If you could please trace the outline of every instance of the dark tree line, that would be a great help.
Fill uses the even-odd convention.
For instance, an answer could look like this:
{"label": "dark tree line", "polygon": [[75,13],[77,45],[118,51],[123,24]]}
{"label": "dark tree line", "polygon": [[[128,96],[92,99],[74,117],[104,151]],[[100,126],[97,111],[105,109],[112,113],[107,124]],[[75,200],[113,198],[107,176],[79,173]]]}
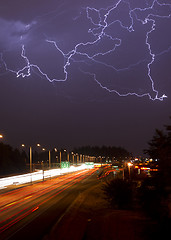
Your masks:
{"label": "dark tree line", "polygon": [[149,148],[144,152],[147,153],[151,158],[155,159],[158,159],[159,161],[159,165],[160,175],[161,179],[165,182],[165,184],[171,183],[171,140],[171,125],[167,125],[169,126],[165,126],[165,131],[159,130],[157,128],[153,137],[149,143],[148,142]]}
{"label": "dark tree line", "polygon": [[105,146],[100,147],[96,146],[82,146],[84,147],[75,148],[74,151],[75,152],[80,154],[92,156],[99,157],[99,156],[104,157],[102,156],[111,158],[115,157],[116,159],[129,157],[131,154],[125,149],[121,147],[114,147],[116,146],[111,147]]}
{"label": "dark tree line", "polygon": [[24,151],[20,152],[18,149],[14,149],[9,145],[2,143],[0,143],[0,176],[2,176],[10,174],[21,173],[26,171],[26,165],[27,157],[25,152]]}
{"label": "dark tree line", "polygon": [[129,209],[141,211],[146,216],[148,221],[148,225],[144,225],[144,239],[166,239],[170,233],[171,220],[170,215],[170,207],[171,181],[171,125],[165,127],[164,131],[156,129],[155,134],[149,142],[149,148],[144,151],[153,159],[157,159],[156,163],[158,164],[158,171],[151,175],[151,177],[144,176],[142,179],[138,179],[133,175],[128,179],[125,178],[124,180],[118,176],[118,178],[113,177],[113,180],[107,181],[103,188],[104,192],[112,207],[122,209]]}

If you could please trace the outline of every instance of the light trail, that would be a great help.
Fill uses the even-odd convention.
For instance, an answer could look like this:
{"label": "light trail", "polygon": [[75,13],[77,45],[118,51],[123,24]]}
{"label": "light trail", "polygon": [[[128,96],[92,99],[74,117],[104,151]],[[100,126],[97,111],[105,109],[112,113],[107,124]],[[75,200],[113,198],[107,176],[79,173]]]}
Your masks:
{"label": "light trail", "polygon": [[[50,180],[50,182],[43,182],[43,186],[42,183],[42,182],[36,184],[33,186],[35,187],[30,189],[30,186],[26,186],[26,187],[11,191],[12,192],[2,193],[1,195],[1,199],[0,212],[1,212],[11,207],[15,204],[15,205],[21,202],[34,196],[38,196],[42,195],[48,191],[57,187],[61,186],[67,182],[73,179],[73,178],[77,178],[85,172],[85,170],[82,170],[81,172],[69,174],[58,178],[53,180]],[[13,200],[13,202],[11,202],[7,203],[7,201],[6,197],[8,197],[11,196]],[[28,194],[27,189],[29,189],[29,193]],[[2,204],[4,204],[5,202],[5,205]],[[10,198],[9,199],[10,201]]]}
{"label": "light trail", "polygon": [[[33,185],[40,185],[38,186],[42,188],[37,192],[36,190],[33,194],[32,189],[32,187],[26,187],[27,191],[26,193],[25,188],[21,189],[18,201],[17,202],[17,198],[13,203],[6,205],[4,209],[3,208],[4,213],[0,212],[0,219],[4,219],[0,222],[0,234],[1,234],[22,220],[26,218],[30,215],[38,211],[38,213],[40,208],[42,212],[42,206],[52,199],[59,195],[63,192],[77,183],[88,177],[89,175],[93,174],[96,170],[94,169],[92,170],[84,170],[75,175],[75,174],[71,173],[69,178],[67,175],[62,176],[63,180],[63,182],[61,178],[59,182],[55,182],[59,180],[58,179],[50,180],[46,181],[49,186],[44,186],[44,183]],[[8,193],[4,194],[6,198],[11,198],[11,192],[10,192],[8,197]],[[23,199],[19,198],[23,194],[24,194]],[[31,190],[32,191],[28,194],[29,193],[27,192]],[[52,180],[54,183],[51,184]],[[15,191],[14,189],[14,193],[15,195]],[[28,195],[31,194],[33,195]],[[20,209],[19,211],[17,210]]]}
{"label": "light trail", "polygon": [[33,182],[35,181],[39,181],[43,179],[43,178],[46,179],[48,178],[58,176],[67,173],[79,171],[85,169],[87,169],[87,166],[84,164],[81,165],[77,167],[72,166],[69,168],[57,169],[47,170],[43,172],[43,170],[39,170],[41,171],[21,175],[17,175],[12,177],[0,178],[0,189],[3,189],[8,186],[13,185],[18,185],[28,183],[31,181]]}
{"label": "light trail", "polygon": [[[1,227],[0,228],[0,233],[4,232],[5,231],[23,219],[39,209],[40,207],[41,206],[47,202],[51,199],[58,195],[69,188],[70,187],[77,183],[78,182],[84,179],[85,178],[87,177],[85,176],[81,176],[79,177],[75,177],[76,180],[74,181],[73,182],[74,178],[73,176],[72,182],[69,182],[68,185],[67,185],[60,190],[56,193],[51,195],[51,196],[47,198],[43,201],[40,202],[38,206],[36,206],[29,210],[23,213],[22,212],[28,209],[29,208],[26,208],[18,213],[17,213],[11,217],[3,221],[4,222],[5,222],[13,217],[17,216],[20,213],[22,213],[21,215],[12,220],[8,223]],[[2,223],[1,221],[0,224]]]}

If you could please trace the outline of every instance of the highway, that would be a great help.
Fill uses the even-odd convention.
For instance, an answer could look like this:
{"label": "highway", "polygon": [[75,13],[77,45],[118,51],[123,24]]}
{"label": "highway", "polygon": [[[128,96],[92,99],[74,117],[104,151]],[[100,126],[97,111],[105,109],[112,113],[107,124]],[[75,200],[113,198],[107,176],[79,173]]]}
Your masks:
{"label": "highway", "polygon": [[49,232],[53,225],[59,221],[73,202],[80,192],[89,187],[89,184],[93,184],[89,180],[96,170],[92,169],[90,170],[83,170],[76,172],[64,175],[41,182],[8,191],[6,192],[0,191],[0,239],[3,240],[11,239],[9,240],[22,239],[34,239],[38,240],[43,238]]}

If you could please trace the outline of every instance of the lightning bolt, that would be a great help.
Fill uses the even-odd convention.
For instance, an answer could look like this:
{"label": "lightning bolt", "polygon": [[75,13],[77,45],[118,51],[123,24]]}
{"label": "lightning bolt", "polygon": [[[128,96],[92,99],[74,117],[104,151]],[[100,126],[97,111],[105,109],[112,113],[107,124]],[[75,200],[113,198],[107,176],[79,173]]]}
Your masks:
{"label": "lightning bolt", "polygon": [[[82,42],[77,43],[72,50],[65,52],[58,46],[57,42],[49,37],[45,39],[46,43],[52,45],[58,53],[62,55],[64,60],[63,69],[64,77],[63,79],[53,78],[51,79],[38,65],[31,63],[27,56],[26,47],[23,43],[21,46],[21,57],[26,65],[23,68],[17,71],[12,70],[8,68],[6,63],[3,59],[3,54],[1,53],[0,58],[6,70],[16,74],[16,77],[29,77],[33,71],[37,70],[41,76],[45,78],[50,82],[62,82],[67,81],[69,74],[69,66],[74,62],[83,63],[86,65],[96,64],[104,67],[118,73],[121,72],[125,72],[138,66],[143,63],[146,63],[147,77],[149,79],[154,96],[152,97],[150,93],[139,94],[134,92],[121,93],[115,89],[110,88],[101,83],[94,71],[86,71],[80,68],[81,72],[90,76],[97,84],[102,89],[110,93],[114,93],[122,97],[130,96],[134,95],[138,97],[143,97],[147,96],[150,100],[158,100],[162,101],[167,97],[164,93],[161,97],[155,87],[155,83],[152,77],[151,68],[157,57],[169,52],[171,50],[171,46],[159,53],[155,54],[152,50],[152,46],[149,39],[151,35],[156,29],[156,22],[155,18],[159,19],[162,18],[171,19],[171,4],[165,3],[158,0],[145,1],[146,5],[144,8],[132,7],[129,0],[118,0],[113,5],[106,8],[100,8],[100,9],[88,7],[83,9],[87,19],[93,27],[88,30],[88,34],[92,36],[94,40],[90,41]],[[135,31],[135,27],[136,22],[149,26],[151,24],[150,30],[146,32],[144,45],[145,44],[148,51],[149,57],[148,59],[144,58],[123,68],[118,68],[101,60],[101,57],[107,57],[108,55],[113,53],[122,46],[122,39],[118,37],[114,37],[108,33],[111,26],[118,24],[122,30],[131,33]],[[114,12],[118,10],[122,3],[127,6],[129,19],[126,25],[121,19],[110,20],[115,16]],[[108,41],[110,44],[110,48],[96,51],[97,46],[103,43],[103,41]],[[158,14],[157,11],[164,8],[167,12],[167,14]],[[93,49],[93,51],[89,51],[86,49]],[[76,21],[80,16],[74,19]],[[137,15],[143,15],[140,17]]]}

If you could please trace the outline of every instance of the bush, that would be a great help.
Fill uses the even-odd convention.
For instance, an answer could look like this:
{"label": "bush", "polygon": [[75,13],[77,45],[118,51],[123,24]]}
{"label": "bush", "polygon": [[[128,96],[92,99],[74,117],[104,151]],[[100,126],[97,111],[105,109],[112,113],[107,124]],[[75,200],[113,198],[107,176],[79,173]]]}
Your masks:
{"label": "bush", "polygon": [[104,191],[108,200],[109,200],[112,207],[122,209],[127,209],[131,207],[132,207],[133,197],[133,186],[132,182],[120,179],[115,179],[111,181],[105,184],[105,185],[103,188]]}
{"label": "bush", "polygon": [[139,189],[139,198],[141,206],[145,214],[149,217],[156,220],[160,220],[164,219],[168,217],[168,209],[166,200],[167,198],[167,194],[159,178],[155,177],[151,178],[149,178],[144,180],[142,183],[141,187]]}

